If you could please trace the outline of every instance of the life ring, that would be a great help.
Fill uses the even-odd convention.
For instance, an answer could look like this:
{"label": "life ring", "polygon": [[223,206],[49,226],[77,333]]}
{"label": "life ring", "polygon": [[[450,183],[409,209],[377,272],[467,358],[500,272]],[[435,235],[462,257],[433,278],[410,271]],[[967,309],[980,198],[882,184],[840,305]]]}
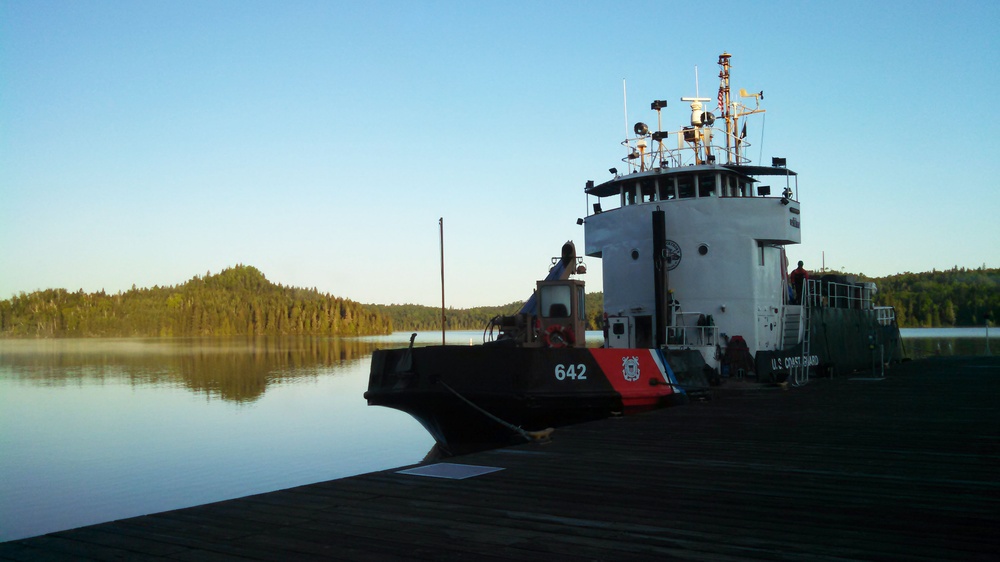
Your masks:
{"label": "life ring", "polygon": [[543,338],[546,345],[553,348],[560,348],[566,346],[572,346],[575,342],[575,336],[572,329],[558,324],[553,324],[548,327]]}

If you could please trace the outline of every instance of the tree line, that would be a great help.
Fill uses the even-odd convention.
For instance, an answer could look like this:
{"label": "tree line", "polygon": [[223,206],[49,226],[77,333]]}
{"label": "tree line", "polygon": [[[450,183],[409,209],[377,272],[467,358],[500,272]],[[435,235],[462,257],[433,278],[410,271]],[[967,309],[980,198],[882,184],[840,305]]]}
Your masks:
{"label": "tree line", "polygon": [[[995,323],[1000,309],[1000,269],[983,267],[974,269],[956,268],[950,270],[915,273],[908,272],[879,278],[868,277],[862,274],[852,276],[862,280],[875,282],[878,288],[875,298],[876,306],[893,306],[899,326],[905,328],[934,327],[962,327],[983,326],[987,316]],[[407,304],[403,305],[368,305],[393,319],[396,330],[439,330],[441,326],[441,308]],[[517,312],[524,302],[515,302],[504,306],[446,310],[447,328],[457,330],[483,329],[492,317],[500,314],[509,315]],[[595,292],[586,294],[586,321],[588,330],[601,330],[603,322],[603,293]],[[810,272],[819,277],[820,272]]]}
{"label": "tree line", "polygon": [[995,324],[1000,307],[1000,269],[983,267],[975,269],[955,268],[950,270],[915,273],[910,272],[872,279],[877,285],[876,303],[880,305],[894,307],[898,323],[902,327],[960,327],[983,326],[988,317]]}
{"label": "tree line", "polygon": [[[438,307],[410,304],[367,304],[369,308],[392,319],[393,326],[398,330],[405,331],[427,331],[440,330],[442,323],[442,309]],[[500,315],[510,315],[516,313],[524,303],[518,302],[497,306],[476,307],[466,309],[446,308],[444,312],[444,318],[446,329],[451,330],[483,330],[491,318]]]}
{"label": "tree line", "polygon": [[[391,318],[395,329],[402,331],[426,331],[441,330],[442,312],[440,307],[435,307],[411,304],[394,304],[390,305],[370,304],[367,306]],[[454,330],[483,330],[492,318],[502,315],[514,315],[524,304],[524,300],[500,306],[489,306],[464,309],[445,308],[445,329]],[[588,330],[601,329],[603,320],[603,295],[597,291],[585,295],[585,311]]]}
{"label": "tree line", "polygon": [[[1000,269],[983,267],[972,269],[954,267],[950,270],[915,273],[908,272],[874,279],[862,274],[852,276],[862,280],[875,282],[878,288],[875,298],[876,306],[893,306],[899,326],[905,328],[934,327],[962,327],[983,326],[987,316],[995,323],[1000,307]],[[439,330],[441,326],[441,308],[407,304],[403,305],[369,305],[392,319],[397,330]],[[492,317],[500,314],[509,315],[518,311],[524,302],[516,302],[501,306],[446,310],[447,328],[457,330],[483,329]],[[603,322],[603,293],[595,292],[586,294],[586,321],[588,330],[601,330]],[[820,272],[811,272],[818,277]]]}
{"label": "tree line", "polygon": [[[272,284],[255,267],[239,265],[214,275],[196,276],[182,285],[131,290],[118,294],[71,292],[59,288],[20,294],[0,302],[0,337],[77,337],[285,335],[311,335],[340,336],[382,334],[398,331],[428,331],[441,329],[441,308],[410,304],[363,304],[311,290]],[[954,327],[983,325],[987,316],[994,321],[1000,308],[1000,268],[965,269],[956,267],[950,270],[899,274],[880,278],[858,277],[876,282],[878,288],[876,304],[894,307],[900,327]],[[524,302],[513,302],[505,305],[444,310],[447,330],[481,330],[494,316],[515,314]],[[586,294],[586,317],[588,330],[602,329],[603,294],[597,292]]]}
{"label": "tree line", "polygon": [[358,303],[310,289],[293,288],[271,283],[255,267],[239,265],[214,275],[196,276],[182,285],[131,290],[110,295],[102,290],[96,293],[70,292],[64,289],[50,289],[21,294],[0,302],[0,337],[120,337],[143,336],[148,337],[262,335],[360,335],[392,333],[393,325],[391,319]]}

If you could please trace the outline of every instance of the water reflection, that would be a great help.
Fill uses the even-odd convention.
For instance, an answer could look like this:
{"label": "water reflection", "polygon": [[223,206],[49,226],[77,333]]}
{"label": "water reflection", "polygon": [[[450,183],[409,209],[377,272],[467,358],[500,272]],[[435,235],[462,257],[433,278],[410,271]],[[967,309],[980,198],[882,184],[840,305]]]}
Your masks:
{"label": "water reflection", "polygon": [[419,462],[434,442],[413,418],[392,409],[368,407],[362,395],[367,386],[371,350],[390,342],[350,338],[280,338],[0,340],[0,542],[95,523],[249,495]]}
{"label": "water reflection", "polygon": [[999,341],[992,341],[993,350],[991,350],[985,338],[926,338],[918,337],[904,339],[905,350],[910,358],[915,359],[936,356],[949,356],[956,355],[965,356],[990,354],[994,350],[1000,351]]}
{"label": "water reflection", "polygon": [[[20,382],[44,386],[60,386],[125,381],[132,385],[178,386],[211,397],[239,403],[251,403],[260,399],[268,387],[317,377],[320,373],[335,374],[330,368],[358,361],[369,356],[374,349],[406,346],[410,333],[399,332],[394,335],[354,338],[267,337],[245,338],[173,338],[0,340],[0,376]],[[938,355],[977,355],[986,352],[987,340],[978,332],[952,330],[904,330],[904,343],[909,357],[916,358]],[[482,333],[461,331],[447,333],[447,344],[480,343]],[[440,344],[440,332],[419,332],[417,346]],[[588,346],[600,346],[601,332],[587,332]]]}
{"label": "water reflection", "polygon": [[[0,542],[79,526],[243,496],[420,462],[434,442],[412,417],[390,408],[368,407],[364,398],[372,349],[407,345],[409,333],[361,338],[279,338],[0,340]],[[985,339],[948,340],[952,331],[936,335],[929,345],[958,353],[971,343],[973,353],[982,353]],[[481,341],[481,332],[448,332],[448,343],[464,344]],[[419,333],[415,345],[438,345],[440,333]],[[915,350],[917,343],[903,333],[908,350]]]}
{"label": "water reflection", "polygon": [[330,372],[329,368],[354,362],[368,356],[381,342],[352,338],[259,338],[154,339],[100,339],[0,340],[0,373],[16,381],[45,386],[59,386],[126,381],[132,385],[180,386],[211,397],[241,403],[254,402],[262,396],[269,386],[292,382]]}

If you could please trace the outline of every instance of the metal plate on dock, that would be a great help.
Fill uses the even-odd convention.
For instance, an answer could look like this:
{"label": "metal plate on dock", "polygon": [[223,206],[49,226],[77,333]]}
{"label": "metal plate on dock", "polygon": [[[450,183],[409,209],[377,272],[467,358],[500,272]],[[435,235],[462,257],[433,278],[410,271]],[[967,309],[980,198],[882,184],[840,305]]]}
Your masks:
{"label": "metal plate on dock", "polygon": [[467,465],[452,463],[438,463],[399,471],[396,473],[420,476],[449,479],[464,479],[503,470],[503,468],[471,465]]}

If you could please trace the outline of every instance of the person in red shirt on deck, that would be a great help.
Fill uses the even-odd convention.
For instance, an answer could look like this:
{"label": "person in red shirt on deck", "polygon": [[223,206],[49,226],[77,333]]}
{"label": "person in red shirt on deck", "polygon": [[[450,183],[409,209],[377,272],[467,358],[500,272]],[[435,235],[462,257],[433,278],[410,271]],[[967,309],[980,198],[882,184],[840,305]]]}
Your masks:
{"label": "person in red shirt on deck", "polygon": [[794,300],[793,304],[801,304],[804,284],[808,277],[808,273],[803,266],[803,261],[798,261],[798,266],[790,275],[790,280],[791,284],[794,289]]}

